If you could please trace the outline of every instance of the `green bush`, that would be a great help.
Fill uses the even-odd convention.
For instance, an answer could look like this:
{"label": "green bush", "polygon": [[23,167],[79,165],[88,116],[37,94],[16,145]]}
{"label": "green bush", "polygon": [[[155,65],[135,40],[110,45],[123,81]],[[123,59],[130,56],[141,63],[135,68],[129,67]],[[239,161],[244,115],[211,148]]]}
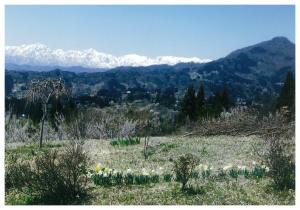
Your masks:
{"label": "green bush", "polygon": [[26,186],[28,182],[28,181],[32,180],[33,176],[32,170],[31,169],[30,162],[26,160],[24,160],[17,155],[10,155],[6,158],[5,171],[5,186],[6,190],[13,188],[20,189]]}
{"label": "green bush", "polygon": [[272,123],[269,129],[263,136],[266,141],[268,147],[264,157],[265,157],[265,161],[270,168],[270,175],[274,181],[275,187],[281,190],[288,189],[295,189],[295,126],[294,122],[289,122],[286,117],[284,113],[279,113],[272,119]]}
{"label": "green bush", "polygon": [[199,158],[196,156],[191,154],[187,154],[182,156],[181,156],[174,162],[174,166],[173,169],[176,175],[176,181],[181,182],[182,186],[182,190],[184,190],[186,189],[186,185],[190,178],[192,178],[194,168],[198,165],[199,161]]}
{"label": "green bush", "polygon": [[58,204],[71,203],[80,197],[85,196],[86,182],[87,164],[88,160],[87,155],[83,152],[82,147],[76,144],[70,144],[62,151],[54,150],[42,152],[36,156],[32,162],[32,166],[27,162],[20,159],[15,162],[19,163],[13,166],[9,165],[6,167],[8,168],[5,181],[7,188],[15,187],[16,188],[26,187],[31,189],[30,191],[36,195],[37,203],[50,204]]}

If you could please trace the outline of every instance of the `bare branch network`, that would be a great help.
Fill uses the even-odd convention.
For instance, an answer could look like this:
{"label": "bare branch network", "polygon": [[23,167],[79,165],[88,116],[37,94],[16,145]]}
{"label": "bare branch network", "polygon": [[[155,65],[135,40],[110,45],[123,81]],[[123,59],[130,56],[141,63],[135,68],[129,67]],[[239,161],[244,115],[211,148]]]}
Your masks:
{"label": "bare branch network", "polygon": [[30,102],[41,102],[42,104],[46,104],[49,102],[50,98],[54,96],[54,97],[58,98],[63,95],[68,93],[67,92],[64,82],[61,78],[57,79],[49,78],[45,78],[47,79],[37,79],[32,81],[27,92],[26,97]]}

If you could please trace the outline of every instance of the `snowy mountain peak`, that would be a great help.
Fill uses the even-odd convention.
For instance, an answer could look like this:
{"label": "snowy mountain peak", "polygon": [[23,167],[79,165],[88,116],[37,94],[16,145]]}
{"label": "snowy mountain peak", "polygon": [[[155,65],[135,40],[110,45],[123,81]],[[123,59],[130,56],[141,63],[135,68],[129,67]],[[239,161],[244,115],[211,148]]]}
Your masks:
{"label": "snowy mountain peak", "polygon": [[160,56],[153,58],[148,57],[135,54],[129,54],[121,56],[116,56],[100,52],[92,48],[84,50],[74,50],[52,49],[45,45],[40,43],[25,45],[15,46],[5,46],[5,62],[20,65],[45,66],[61,66],[65,67],[74,66],[80,66],[88,68],[112,68],[122,66],[146,66],[163,64],[174,65],[178,63],[185,63],[189,62],[202,63],[210,62],[210,59],[202,59],[195,57],[190,57]]}

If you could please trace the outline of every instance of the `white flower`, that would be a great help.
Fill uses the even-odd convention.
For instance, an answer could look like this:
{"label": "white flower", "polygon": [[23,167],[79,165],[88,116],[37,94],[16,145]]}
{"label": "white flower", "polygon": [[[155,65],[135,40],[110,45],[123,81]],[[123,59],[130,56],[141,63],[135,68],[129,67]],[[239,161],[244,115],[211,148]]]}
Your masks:
{"label": "white flower", "polygon": [[103,177],[108,177],[108,174],[107,173],[103,173]]}
{"label": "white flower", "polygon": [[132,171],[129,167],[126,172],[128,173],[132,173]]}
{"label": "white flower", "polygon": [[96,174],[101,175],[103,174],[103,171],[100,171]]}
{"label": "white flower", "polygon": [[208,166],[206,165],[204,165],[203,168],[204,171],[207,171],[208,170]]}
{"label": "white flower", "polygon": [[91,178],[93,174],[89,172],[88,171],[87,177],[90,178]]}
{"label": "white flower", "polygon": [[200,170],[201,172],[203,165],[203,164],[199,164],[197,167],[199,171]]}
{"label": "white flower", "polygon": [[224,167],[223,168],[224,171],[226,171],[232,168],[233,167],[230,163],[230,165],[228,165]]}
{"label": "white flower", "polygon": [[149,175],[149,174],[145,168],[143,168],[142,171],[142,175],[146,175],[145,176]]}
{"label": "white flower", "polygon": [[144,171],[143,170],[142,175],[147,176],[150,174],[146,171]]}
{"label": "white flower", "polygon": [[245,171],[247,168],[246,166],[241,166],[241,170]]}
{"label": "white flower", "polygon": [[256,161],[252,161],[252,164],[255,165],[257,164]]}
{"label": "white flower", "polygon": [[271,171],[270,170],[269,167],[266,167],[265,170],[267,172]]}

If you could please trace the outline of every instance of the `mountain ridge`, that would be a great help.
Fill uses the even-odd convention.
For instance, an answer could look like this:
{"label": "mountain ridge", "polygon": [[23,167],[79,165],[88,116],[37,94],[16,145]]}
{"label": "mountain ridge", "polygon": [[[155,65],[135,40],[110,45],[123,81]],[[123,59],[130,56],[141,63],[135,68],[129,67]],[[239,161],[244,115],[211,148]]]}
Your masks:
{"label": "mountain ridge", "polygon": [[287,72],[290,71],[295,72],[295,44],[286,39],[276,37],[270,40],[236,50],[224,57],[204,64],[190,63],[180,63],[172,66],[168,65],[158,65],[143,67],[119,67],[103,72],[94,72],[90,73],[84,72],[69,72],[56,69],[55,71],[39,72],[6,71],[6,76],[11,77],[15,85],[11,95],[16,96],[26,89],[26,85],[33,79],[39,77],[62,77],[66,82],[72,86],[72,92],[74,96],[86,95],[91,96],[107,97],[110,95],[115,95],[119,98],[128,91],[138,91],[149,94],[155,94],[158,90],[170,87],[176,88],[178,97],[183,95],[187,86],[193,84],[197,89],[201,83],[204,83],[207,95],[212,95],[218,90],[226,86],[234,99],[241,98],[248,100],[257,100],[254,98],[266,98],[265,95],[269,95],[273,96],[277,94],[284,79]]}

